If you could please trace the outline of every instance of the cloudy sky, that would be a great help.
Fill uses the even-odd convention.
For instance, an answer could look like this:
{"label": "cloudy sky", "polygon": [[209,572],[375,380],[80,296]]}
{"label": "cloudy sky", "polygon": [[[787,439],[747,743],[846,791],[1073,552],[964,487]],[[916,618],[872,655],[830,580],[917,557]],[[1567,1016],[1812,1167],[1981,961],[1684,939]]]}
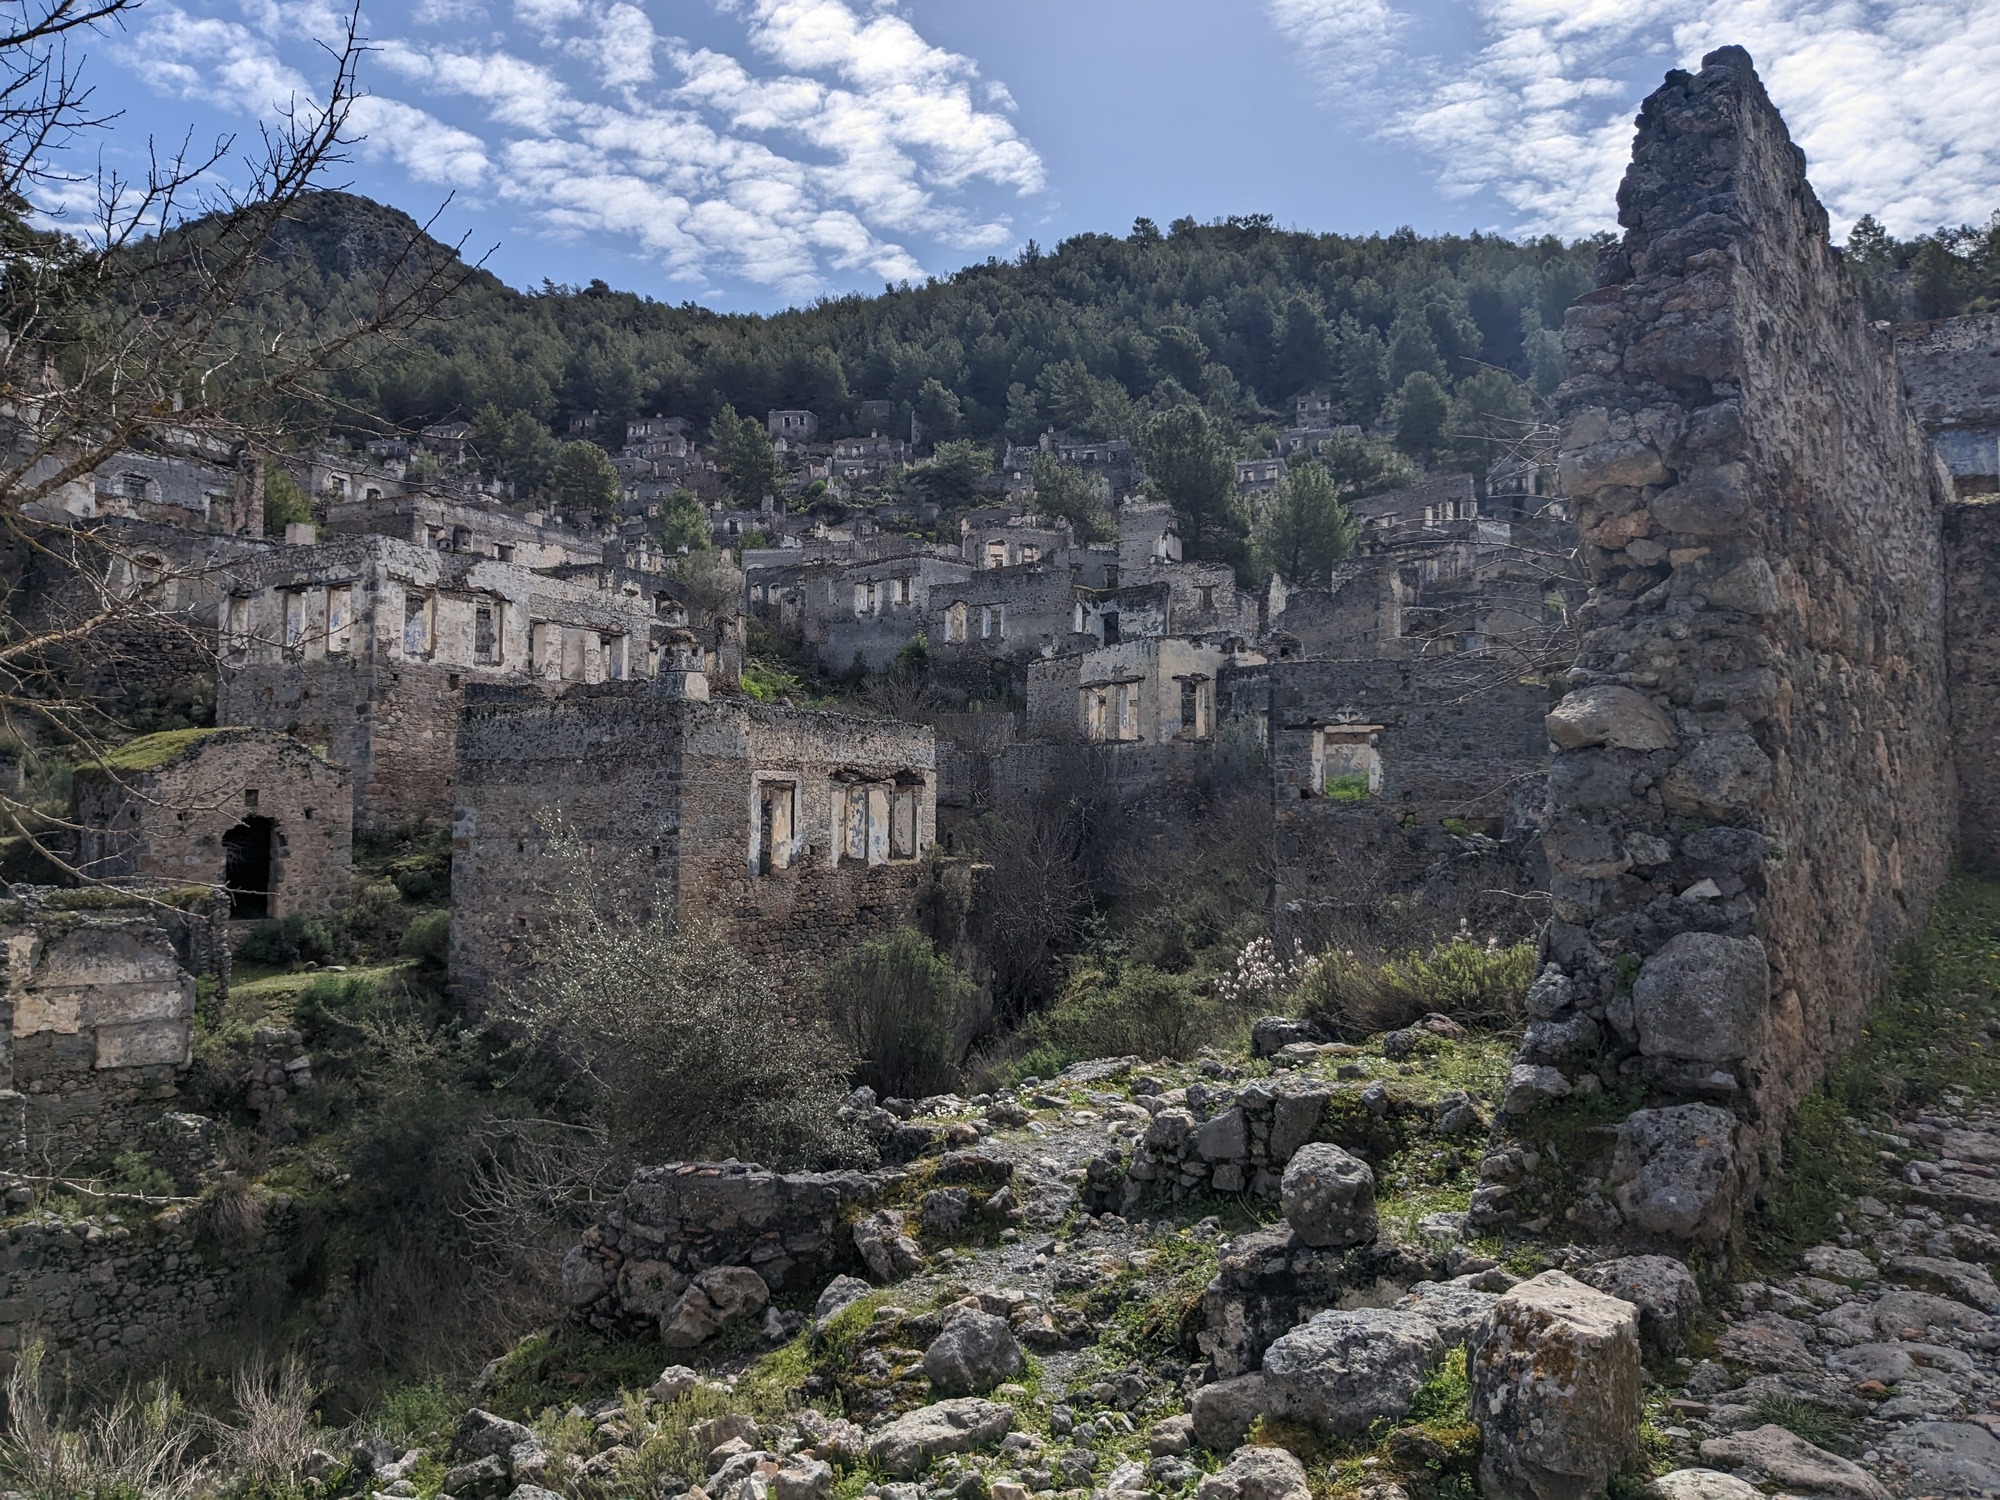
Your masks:
{"label": "cloudy sky", "polygon": [[[1636,104],[1665,71],[1731,40],[1751,48],[1840,227],[1870,210],[1901,232],[1985,218],[2000,207],[2000,5],[1990,0],[367,0],[358,136],[342,185],[438,221],[513,285],[604,280],[666,299],[751,311],[933,273],[1086,230],[1126,231],[1133,219],[1271,212],[1283,224],[1344,231],[1474,229],[1573,236],[1609,227]],[[334,0],[146,0],[122,27],[86,43],[88,76],[119,111],[104,159],[128,165],[152,138],[253,134],[260,119],[322,90],[345,7]]]}

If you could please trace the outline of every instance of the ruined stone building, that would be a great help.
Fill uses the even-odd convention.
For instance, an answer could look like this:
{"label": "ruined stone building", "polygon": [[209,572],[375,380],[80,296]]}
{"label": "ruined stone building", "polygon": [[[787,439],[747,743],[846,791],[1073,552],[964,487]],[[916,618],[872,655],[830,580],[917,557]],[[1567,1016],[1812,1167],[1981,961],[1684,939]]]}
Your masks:
{"label": "ruined stone building", "polygon": [[772,439],[784,439],[793,444],[809,444],[816,438],[819,423],[817,415],[810,410],[774,409],[767,413],[767,430]]}
{"label": "ruined stone building", "polygon": [[1026,721],[1031,734],[1054,740],[1161,745],[1213,740],[1217,727],[1216,684],[1226,665],[1261,663],[1262,657],[1250,652],[1233,653],[1196,638],[1158,636],[1134,639],[1037,661],[1028,668]]}
{"label": "ruined stone building", "polygon": [[653,676],[668,633],[649,601],[543,576],[469,552],[441,552],[386,537],[367,536],[268,552],[237,569],[221,628],[217,720],[293,734],[352,773],[355,829],[372,833],[449,815],[455,737],[465,689],[472,682],[523,683],[552,694],[574,684]]}
{"label": "ruined stone building", "polygon": [[1896,330],[1895,356],[1907,389],[1913,414],[1929,436],[1952,478],[1954,491],[1960,498],[2000,493],[2000,314],[1986,313],[1915,325]]}
{"label": "ruined stone building", "polygon": [[[1964,805],[1991,810],[1992,556],[1951,514],[1952,485],[1904,397],[1887,332],[1869,327],[1796,148],[1742,49],[1721,48],[1694,75],[1675,70],[1642,107],[1633,163],[1618,199],[1624,239],[1601,255],[1596,287],[1568,311],[1560,473],[1581,533],[1590,580],[1577,659],[1547,726],[1554,746],[1543,832],[1554,912],[1512,1108],[1586,1089],[1637,1088],[1645,1104],[1611,1133],[1602,1194],[1575,1205],[1581,1224],[1635,1238],[1720,1239],[1774,1157],[1784,1123],[1881,994],[1896,943],[1922,925],[1956,848],[1990,836],[1990,823],[1958,821],[1953,732],[1990,736],[1955,759],[1977,769]],[[1477,1226],[1523,1222],[1550,1200],[1543,1181],[1497,1156],[1472,1206]]]}
{"label": "ruined stone building", "polygon": [[761,958],[819,957],[862,934],[911,921],[936,831],[937,745],[931,728],[732,700],[700,701],[706,686],[683,674],[663,683],[605,683],[551,699],[520,690],[480,689],[470,697],[459,736],[453,826],[453,983],[475,1001],[524,964],[561,873],[544,858],[555,814],[586,848],[591,865],[636,913],[667,901],[677,916],[712,918],[741,950]]}
{"label": "ruined stone building", "polygon": [[601,537],[556,524],[541,512],[518,512],[492,500],[475,501],[415,492],[403,494],[327,501],[324,510],[327,537],[372,535],[394,538],[435,551],[476,555],[537,570],[569,565],[604,562],[605,544]]}
{"label": "ruined stone building", "polygon": [[72,816],[77,828],[77,868],[91,880],[173,887],[209,886],[227,890],[230,918],[331,917],[347,903],[352,857],[353,797],[349,773],[296,739],[261,728],[172,730],[127,741],[97,764],[79,767],[72,780]]}

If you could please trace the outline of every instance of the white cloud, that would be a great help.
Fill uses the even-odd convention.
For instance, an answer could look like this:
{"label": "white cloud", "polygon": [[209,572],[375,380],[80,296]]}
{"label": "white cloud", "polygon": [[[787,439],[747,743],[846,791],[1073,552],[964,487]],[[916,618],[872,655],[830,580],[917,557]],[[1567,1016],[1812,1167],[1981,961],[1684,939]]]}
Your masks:
{"label": "white cloud", "polygon": [[1457,29],[1476,38],[1469,55],[1444,57],[1418,49],[1412,16],[1380,0],[1264,0],[1272,24],[1297,48],[1332,100],[1387,137],[1412,144],[1437,161],[1439,185],[1452,195],[1490,194],[1508,207],[1512,229],[1579,234],[1613,225],[1613,197],[1629,151],[1635,106],[1671,66],[1696,67],[1702,53],[1729,42],[1747,47],[1808,160],[1813,184],[1840,227],[1869,211],[1905,234],[1946,222],[1983,221],[2000,203],[2000,114],[1991,107],[1992,79],[2000,76],[2000,6],[1984,0],[1646,0],[1454,0]]}
{"label": "white cloud", "polygon": [[[918,241],[962,249],[998,249],[1015,239],[1009,220],[985,200],[1041,190],[1043,162],[1009,117],[1015,106],[1003,83],[982,78],[974,60],[928,43],[891,0],[712,0],[741,30],[740,55],[659,37],[647,12],[662,0],[512,0],[508,6],[424,0],[415,6],[371,9],[370,94],[356,105],[362,153],[393,162],[417,181],[477,188],[486,200],[510,202],[551,235],[622,242],[700,287],[733,277],[807,297],[859,272],[892,280],[923,275]],[[305,78],[288,64],[333,0],[175,0],[147,13],[125,61],[168,89],[267,114],[288,90],[304,94]],[[434,29],[379,35],[398,20]]]}

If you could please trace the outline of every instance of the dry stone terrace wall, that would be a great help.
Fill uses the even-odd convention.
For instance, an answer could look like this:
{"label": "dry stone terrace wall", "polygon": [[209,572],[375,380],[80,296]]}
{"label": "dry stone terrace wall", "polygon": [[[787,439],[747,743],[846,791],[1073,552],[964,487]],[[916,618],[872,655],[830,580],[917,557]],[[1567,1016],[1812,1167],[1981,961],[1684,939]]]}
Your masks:
{"label": "dry stone terrace wall", "polygon": [[[1548,721],[1555,747],[1546,837],[1555,907],[1548,952],[1555,965],[1531,998],[1542,1062],[1591,1087],[1640,1080],[1653,1103],[1620,1134],[1620,1157],[1635,1178],[1619,1196],[1628,1230],[1715,1234],[1796,1101],[1855,1030],[1882,985],[1893,944],[1922,921],[1950,857],[1952,809],[1944,670],[1940,513],[1949,490],[1902,397],[1886,339],[1867,326],[1795,147],[1743,51],[1711,53],[1698,76],[1677,72],[1643,106],[1633,162],[1618,196],[1625,239],[1601,259],[1598,287],[1569,312],[1561,476],[1577,512],[1593,586],[1569,692]],[[1478,1209],[1488,1223],[1509,1220],[1505,1189],[1484,1192]],[[1675,1193],[1718,1200],[1720,1212],[1691,1212]]]}
{"label": "dry stone terrace wall", "polygon": [[1948,669],[1959,802],[1960,858],[1986,871],[2000,871],[2000,502],[1953,504],[1946,516]]}

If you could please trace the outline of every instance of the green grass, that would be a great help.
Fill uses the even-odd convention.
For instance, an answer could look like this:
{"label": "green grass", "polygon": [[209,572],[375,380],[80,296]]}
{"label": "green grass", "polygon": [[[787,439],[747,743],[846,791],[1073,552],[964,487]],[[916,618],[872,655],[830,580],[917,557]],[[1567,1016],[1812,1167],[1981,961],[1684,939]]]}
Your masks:
{"label": "green grass", "polygon": [[223,731],[215,728],[192,728],[164,731],[138,737],[106,752],[95,760],[77,767],[76,775],[88,775],[101,770],[119,773],[143,773],[160,769],[170,764],[191,749]]}
{"label": "green grass", "polygon": [[1369,778],[1365,772],[1334,775],[1327,777],[1324,784],[1324,793],[1330,800],[1346,803],[1356,803],[1368,801],[1372,795]]}
{"label": "green grass", "polygon": [[1843,1457],[1853,1457],[1860,1452],[1858,1423],[1844,1415],[1794,1397],[1768,1394],[1752,1407],[1752,1425],[1777,1425],[1810,1443]]}
{"label": "green grass", "polygon": [[1804,1249],[1829,1238],[1836,1230],[1835,1212],[1881,1181],[1872,1143],[1857,1133],[1856,1123],[1885,1121],[1898,1112],[1963,1097],[1992,1097],[2000,1093],[2000,1059],[1983,1035],[2000,1017],[2000,882],[1965,874],[1947,883],[1924,932],[1900,950],[1888,990],[1871,1013],[1860,1038],[1837,1062],[1820,1088],[1803,1099],[1785,1138],[1782,1168],[1767,1185],[1761,1207],[1745,1224],[1744,1240],[1754,1264],[1785,1269]]}

